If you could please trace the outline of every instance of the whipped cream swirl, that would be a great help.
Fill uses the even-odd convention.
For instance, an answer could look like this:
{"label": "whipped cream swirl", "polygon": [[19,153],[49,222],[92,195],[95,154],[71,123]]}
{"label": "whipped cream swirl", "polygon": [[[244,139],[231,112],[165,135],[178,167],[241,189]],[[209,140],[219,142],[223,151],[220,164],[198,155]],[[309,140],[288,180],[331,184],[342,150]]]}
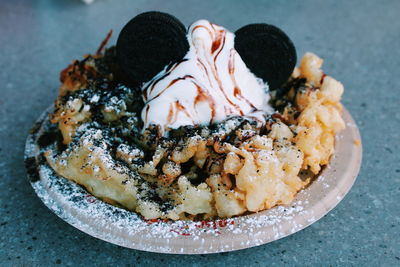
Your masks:
{"label": "whipped cream swirl", "polygon": [[232,116],[242,116],[260,123],[265,123],[265,113],[272,113],[272,109],[268,104],[269,96],[267,92],[268,87],[248,69],[234,47],[234,34],[228,31],[222,27],[204,20],[199,20],[191,25],[188,31],[188,38],[190,49],[182,61],[169,65],[141,88],[145,105],[142,111],[142,117],[145,129],[152,124],[158,124],[163,132],[169,128],[176,128],[186,125],[204,125],[223,121]]}

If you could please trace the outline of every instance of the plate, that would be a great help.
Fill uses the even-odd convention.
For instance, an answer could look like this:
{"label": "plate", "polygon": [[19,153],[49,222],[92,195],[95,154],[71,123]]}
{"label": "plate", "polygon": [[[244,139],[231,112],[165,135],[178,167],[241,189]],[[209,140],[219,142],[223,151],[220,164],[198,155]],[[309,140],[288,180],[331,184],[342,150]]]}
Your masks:
{"label": "plate", "polygon": [[46,163],[41,153],[38,143],[47,141],[45,135],[49,128],[54,127],[48,120],[49,108],[40,117],[32,129],[26,141],[25,160],[28,176],[32,186],[38,196],[49,209],[62,219],[76,228],[92,236],[117,245],[138,250],[163,253],[184,254],[199,254],[225,252],[262,245],[295,233],[301,230],[315,222],[325,215],[339,203],[351,188],[358,174],[361,165],[362,149],[359,131],[353,119],[346,109],[342,110],[346,128],[336,136],[335,152],[331,159],[330,163],[308,187],[298,193],[291,206],[278,206],[268,210],[244,216],[213,221],[181,221],[145,220],[135,213],[102,202],[74,183],[57,175]]}

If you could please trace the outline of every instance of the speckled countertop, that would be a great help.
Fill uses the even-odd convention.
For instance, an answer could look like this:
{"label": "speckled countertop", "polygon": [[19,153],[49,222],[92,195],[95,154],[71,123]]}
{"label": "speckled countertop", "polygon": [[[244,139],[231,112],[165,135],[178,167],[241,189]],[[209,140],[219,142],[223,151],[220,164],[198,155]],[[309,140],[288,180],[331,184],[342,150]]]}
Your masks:
{"label": "speckled countertop", "polygon": [[[400,2],[395,0],[371,1],[264,1],[191,1],[99,0],[89,7],[77,0],[27,1],[1,1],[0,8],[0,187],[0,264],[7,266],[36,265],[156,265],[160,264],[201,266],[210,264],[239,265],[342,265],[400,266],[400,143],[400,79],[395,76],[400,66],[400,23],[399,16]],[[286,31],[295,43],[299,55],[311,50],[325,59],[324,70],[344,84],[346,89],[343,101],[355,119],[361,131],[364,151],[362,168],[354,187],[342,202],[329,214],[308,228],[289,237],[259,247],[228,253],[195,256],[165,255],[125,249],[93,238],[68,225],[48,210],[36,196],[27,180],[23,162],[24,141],[31,125],[46,107],[52,103],[57,93],[59,71],[73,59],[93,51],[111,28],[117,32],[134,15],[147,10],[160,10],[174,14],[187,24],[199,18],[206,18],[233,30],[251,22],[265,22],[277,25]]]}

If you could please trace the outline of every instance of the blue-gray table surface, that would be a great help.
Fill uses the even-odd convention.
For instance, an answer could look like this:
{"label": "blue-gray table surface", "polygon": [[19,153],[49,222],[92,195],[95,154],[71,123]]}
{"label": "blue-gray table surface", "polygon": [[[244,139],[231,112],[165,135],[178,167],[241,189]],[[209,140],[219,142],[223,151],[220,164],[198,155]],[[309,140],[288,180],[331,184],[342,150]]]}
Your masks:
{"label": "blue-gray table surface", "polygon": [[[77,0],[37,1],[1,1],[0,3],[0,260],[0,265],[112,265],[156,265],[161,264],[202,266],[211,264],[242,265],[343,265],[400,266],[400,95],[400,48],[400,1],[393,0],[371,1],[314,1],[206,1],[118,0],[99,0],[89,7]],[[159,10],[174,14],[187,25],[200,18],[206,18],[233,31],[248,23],[265,22],[281,27],[293,40],[299,56],[310,50],[325,59],[324,70],[345,85],[344,104],[355,119],[361,132],[364,151],[361,171],[352,190],[334,210],[313,225],[293,235],[266,245],[235,252],[196,256],[167,255],[131,250],[107,243],[82,233],[57,217],[42,204],[27,181],[23,162],[24,142],[30,127],[43,110],[51,104],[57,95],[59,83],[59,71],[73,59],[94,51],[111,28],[117,33],[130,18],[142,11]],[[117,39],[115,33],[112,43]]]}

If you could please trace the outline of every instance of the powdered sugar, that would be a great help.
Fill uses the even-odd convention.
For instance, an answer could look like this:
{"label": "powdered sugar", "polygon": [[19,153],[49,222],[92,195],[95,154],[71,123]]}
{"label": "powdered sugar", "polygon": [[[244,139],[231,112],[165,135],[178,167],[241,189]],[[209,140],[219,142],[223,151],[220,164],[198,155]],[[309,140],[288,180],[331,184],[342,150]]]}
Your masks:
{"label": "powdered sugar", "polygon": [[[182,243],[183,239],[187,239],[200,245],[204,244],[195,250],[190,249],[191,253],[202,253],[222,251],[228,251],[235,248],[228,244],[208,250],[204,243],[219,237],[236,236],[243,238],[243,236],[256,235],[259,230],[263,230],[267,227],[272,229],[273,239],[278,239],[288,234],[282,230],[284,224],[290,224],[290,234],[303,228],[303,224],[296,223],[295,217],[301,215],[309,213],[309,211],[305,211],[301,201],[297,201],[290,207],[279,206],[267,212],[229,219],[222,219],[214,221],[182,221],[144,220],[135,213],[106,204],[89,194],[79,186],[63,178],[57,176],[50,167],[43,164],[40,168],[41,181],[32,184],[38,195],[47,206],[60,217],[79,229],[99,238],[121,245],[145,250],[171,253],[176,251],[176,245],[171,247],[167,244],[176,243]],[[244,245],[248,247],[265,243],[264,237],[250,239]],[[147,240],[147,243],[136,244],[127,242],[138,240],[138,236]],[[188,253],[185,247],[180,247],[179,253]],[[157,244],[158,240],[164,240],[163,245]]]}
{"label": "powdered sugar", "polygon": [[[121,246],[142,250],[166,253],[193,254],[202,253],[211,253],[235,250],[260,245],[283,237],[298,231],[319,219],[338,203],[351,186],[355,178],[353,173],[341,174],[337,162],[339,157],[332,157],[331,168],[326,168],[321,176],[297,195],[295,201],[289,206],[280,206],[259,213],[228,219],[221,219],[213,221],[183,221],[143,220],[138,214],[108,204],[99,200],[74,183],[57,176],[53,170],[44,162],[36,166],[41,180],[31,183],[37,194],[48,207],[61,218],[75,227],[93,236]],[[27,159],[36,158],[36,163],[42,151],[36,144],[37,138],[48,125],[46,120],[41,129],[28,137],[25,154]],[[337,141],[342,142],[358,137],[350,134],[343,133],[344,138]],[[340,159],[347,164],[351,161],[351,157]],[[45,113],[41,118],[40,123],[47,117]],[[342,150],[340,142],[338,150]],[[342,181],[347,181],[345,185]],[[345,142],[342,146],[346,146]]]}

